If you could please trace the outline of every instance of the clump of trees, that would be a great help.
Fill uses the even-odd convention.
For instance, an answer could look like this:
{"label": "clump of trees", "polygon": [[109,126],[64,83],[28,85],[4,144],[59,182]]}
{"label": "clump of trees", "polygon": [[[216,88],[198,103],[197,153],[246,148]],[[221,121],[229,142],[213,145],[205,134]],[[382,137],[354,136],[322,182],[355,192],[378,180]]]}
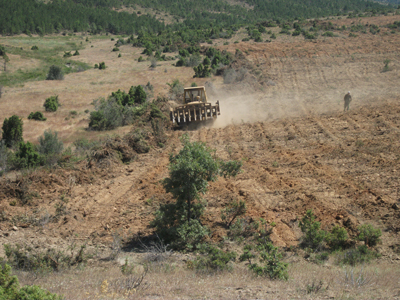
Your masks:
{"label": "clump of trees", "polygon": [[91,112],[90,117],[89,128],[93,130],[109,130],[117,127],[131,124],[135,118],[143,115],[146,111],[149,103],[147,102],[148,94],[151,94],[152,87],[149,83],[144,87],[140,85],[131,87],[128,93],[124,91],[118,90],[117,92],[113,92],[107,99],[101,98],[94,101],[95,111]]}
{"label": "clump of trees", "polygon": [[206,56],[201,64],[200,64],[192,69],[196,72],[195,73],[194,77],[210,77],[212,72],[217,74],[222,73],[221,71],[224,67],[228,65],[233,61],[234,57],[230,52],[224,51],[220,51],[212,47],[209,47],[206,52]]}
{"label": "clump of trees", "polygon": [[[2,139],[0,143],[0,172],[4,172],[12,168],[19,169],[35,167],[41,165],[54,165],[60,160],[63,147],[63,143],[58,138],[57,132],[45,131],[43,137],[39,137],[39,147],[29,142],[24,142],[22,134],[23,132],[23,122],[18,116],[14,115],[8,119],[7,118],[3,121],[2,132]],[[6,148],[12,148],[12,151]]]}
{"label": "clump of trees", "polygon": [[[355,238],[355,241],[350,239],[346,229],[338,225],[335,226],[329,231],[322,230],[320,222],[316,221],[316,217],[312,210],[308,210],[302,218],[299,225],[303,233],[300,245],[310,253],[312,260],[316,262],[320,262],[328,259],[330,253],[335,253],[336,257],[336,262],[339,264],[347,264],[354,265],[367,262],[380,256],[376,251],[369,249],[375,246],[380,242],[381,230],[372,226],[371,224],[365,224],[358,227],[358,234]],[[363,242],[365,244],[354,247],[357,240]]]}

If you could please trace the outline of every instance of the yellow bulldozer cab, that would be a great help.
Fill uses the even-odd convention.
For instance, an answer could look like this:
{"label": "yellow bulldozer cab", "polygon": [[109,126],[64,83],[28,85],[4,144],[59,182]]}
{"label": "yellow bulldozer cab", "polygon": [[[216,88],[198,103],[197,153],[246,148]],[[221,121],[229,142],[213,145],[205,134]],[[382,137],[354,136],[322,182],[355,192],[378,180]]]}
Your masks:
{"label": "yellow bulldozer cab", "polygon": [[184,100],[183,98],[184,104],[188,104],[194,102],[199,103],[199,102],[203,103],[207,103],[208,101],[204,86],[200,86],[202,87],[195,87],[185,88],[184,91]]}
{"label": "yellow bulldozer cab", "polygon": [[215,105],[208,103],[208,101],[204,86],[199,87],[195,87],[185,88],[183,98],[183,104],[174,108],[170,108],[170,118],[172,122],[181,126],[186,124],[187,125],[194,122],[198,122],[203,123],[209,120],[214,121],[220,113],[219,105],[219,101],[216,102]]}

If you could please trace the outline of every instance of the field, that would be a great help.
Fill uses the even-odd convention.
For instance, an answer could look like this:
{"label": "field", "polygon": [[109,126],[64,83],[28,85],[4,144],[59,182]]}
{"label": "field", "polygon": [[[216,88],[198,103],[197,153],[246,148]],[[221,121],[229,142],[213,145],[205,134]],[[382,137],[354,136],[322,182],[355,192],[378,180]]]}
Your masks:
{"label": "field", "polygon": [[[235,178],[218,180],[212,183],[206,196],[208,203],[204,220],[211,230],[211,240],[218,242],[227,234],[221,223],[220,212],[233,198],[246,201],[249,218],[256,219],[261,217],[276,224],[271,236],[273,243],[287,250],[285,259],[290,263],[289,282],[271,281],[254,277],[247,270],[244,263],[238,263],[233,273],[199,274],[184,267],[191,255],[176,253],[163,264],[154,266],[144,280],[148,286],[127,299],[233,299],[334,299],[400,299],[399,265],[400,197],[399,179],[400,161],[400,85],[400,32],[393,33],[383,25],[400,20],[400,16],[331,20],[340,25],[351,26],[352,22],[382,25],[380,34],[359,33],[354,37],[338,32],[336,37],[322,37],[308,42],[301,37],[281,35],[270,43],[236,42],[244,36],[241,31],[225,45],[220,41],[213,42],[217,47],[235,53],[240,50],[244,57],[236,65],[248,71],[243,80],[234,84],[224,84],[221,76],[204,79],[193,78],[194,71],[190,68],[172,66],[172,61],[158,62],[157,68],[151,69],[149,61],[137,62],[143,49],[126,46],[120,46],[121,58],[112,50],[115,42],[108,37],[67,37],[1,37],[0,42],[14,51],[7,69],[14,82],[4,88],[5,92],[0,100],[0,120],[15,114],[24,117],[24,138],[33,142],[47,129],[57,130],[66,145],[83,136],[93,140],[113,134],[123,135],[131,130],[129,126],[103,133],[87,131],[88,115],[85,110],[93,110],[92,101],[119,89],[128,91],[131,85],[151,83],[154,87],[154,96],[168,94],[168,83],[177,78],[187,86],[194,82],[206,86],[209,98],[221,101],[221,116],[212,127],[188,132],[191,140],[204,142],[215,150],[219,158],[243,160],[243,172]],[[107,168],[92,167],[85,160],[72,169],[36,170],[26,175],[29,180],[29,192],[34,195],[31,206],[9,205],[16,200],[15,192],[20,174],[12,173],[0,182],[0,210],[4,219],[0,224],[0,244],[28,242],[32,246],[66,249],[73,244],[87,243],[89,251],[96,253],[86,269],[68,271],[51,276],[34,277],[31,273],[18,272],[21,282],[39,284],[53,292],[63,293],[70,299],[106,299],[114,297],[101,292],[100,286],[105,279],[111,281],[122,276],[118,270],[126,258],[134,262],[141,262],[145,254],[134,252],[129,243],[134,237],[145,237],[153,232],[149,224],[158,205],[172,200],[159,182],[168,175],[168,155],[180,148],[181,131],[169,130],[167,146],[140,155],[128,165],[111,163]],[[348,269],[336,266],[333,257],[323,266],[310,263],[301,252],[291,250],[298,244],[301,233],[297,221],[307,210],[312,208],[324,228],[330,228],[335,224],[344,225],[352,237],[360,224],[369,223],[383,230],[382,241],[378,248],[382,258],[364,268]],[[31,44],[54,54],[55,59],[66,51],[74,50],[71,43],[79,48],[80,55],[69,59],[80,62],[76,67],[105,62],[107,70],[90,69],[66,75],[63,81],[27,81],[18,76],[18,70],[44,70],[49,65],[40,52],[34,56],[29,54]],[[46,113],[47,122],[36,122],[25,119],[31,111],[42,110],[45,98],[58,94],[63,107],[55,113]],[[26,220],[41,219],[46,214],[54,214],[56,204],[66,197],[67,214],[61,220],[33,225]],[[346,280],[345,272],[365,275],[370,280],[361,286]],[[107,261],[118,239],[125,243],[117,260]],[[350,90],[353,97],[349,112],[343,112],[343,95]],[[307,286],[321,280],[325,283],[320,291],[307,293]],[[226,249],[240,249],[241,245],[225,242]],[[77,117],[70,116],[72,110],[78,111]],[[384,60],[390,60],[388,68],[384,68]]]}

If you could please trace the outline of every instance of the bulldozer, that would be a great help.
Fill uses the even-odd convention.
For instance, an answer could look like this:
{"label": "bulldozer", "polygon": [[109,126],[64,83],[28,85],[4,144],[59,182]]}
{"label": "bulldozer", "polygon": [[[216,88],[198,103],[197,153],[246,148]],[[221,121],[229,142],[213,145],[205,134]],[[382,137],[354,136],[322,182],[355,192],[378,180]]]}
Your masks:
{"label": "bulldozer", "polygon": [[183,105],[178,106],[174,108],[170,108],[170,118],[173,123],[181,126],[188,125],[194,123],[205,123],[210,121],[214,121],[220,113],[219,101],[214,105],[208,102],[208,100],[204,86],[184,88],[183,101]]}

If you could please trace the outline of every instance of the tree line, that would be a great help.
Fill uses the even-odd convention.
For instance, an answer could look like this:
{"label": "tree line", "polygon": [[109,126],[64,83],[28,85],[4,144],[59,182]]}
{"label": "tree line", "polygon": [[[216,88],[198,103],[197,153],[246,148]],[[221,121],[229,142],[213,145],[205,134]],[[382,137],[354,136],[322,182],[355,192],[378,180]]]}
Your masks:
{"label": "tree line", "polygon": [[[174,31],[186,29],[195,30],[216,27],[243,26],[268,19],[283,20],[320,17],[324,16],[345,14],[351,11],[360,12],[370,10],[384,11],[391,8],[374,2],[361,0],[316,0],[311,4],[305,0],[287,0],[279,1],[245,0],[250,8],[239,5],[230,5],[221,0],[199,0],[195,1],[177,0],[172,2],[167,0],[56,0],[46,3],[33,0],[18,0],[14,1],[0,0],[0,34],[7,35],[26,33],[49,34],[65,30],[77,32],[89,31],[93,33],[108,32],[115,34],[136,34],[141,31],[159,33],[168,30]],[[117,12],[112,9],[123,5],[135,8],[139,5],[145,8],[152,8],[158,13],[164,12],[174,16],[176,20],[184,20],[167,26],[161,21],[152,16],[125,12]]]}

